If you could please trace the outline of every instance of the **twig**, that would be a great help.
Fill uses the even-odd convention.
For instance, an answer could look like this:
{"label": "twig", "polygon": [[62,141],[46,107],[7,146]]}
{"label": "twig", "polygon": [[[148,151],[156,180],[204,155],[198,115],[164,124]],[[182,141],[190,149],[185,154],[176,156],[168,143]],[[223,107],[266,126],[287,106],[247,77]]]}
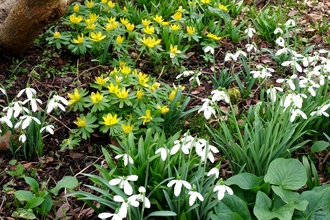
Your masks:
{"label": "twig", "polygon": [[[74,177],[76,177],[80,174],[82,173],[87,169],[93,165],[94,164],[91,164],[87,166],[86,167],[76,174],[75,175]],[[103,157],[103,155],[99,156],[101,157],[98,157],[94,163],[95,163]]]}

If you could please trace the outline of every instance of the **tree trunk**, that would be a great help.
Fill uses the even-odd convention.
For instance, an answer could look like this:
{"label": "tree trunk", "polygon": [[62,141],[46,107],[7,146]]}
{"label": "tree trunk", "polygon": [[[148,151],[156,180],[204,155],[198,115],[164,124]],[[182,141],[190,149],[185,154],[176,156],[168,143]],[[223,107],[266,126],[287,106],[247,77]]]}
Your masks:
{"label": "tree trunk", "polygon": [[31,45],[41,32],[44,27],[62,17],[65,13],[68,6],[72,1],[68,0],[0,0],[0,51],[8,55],[19,55]]}

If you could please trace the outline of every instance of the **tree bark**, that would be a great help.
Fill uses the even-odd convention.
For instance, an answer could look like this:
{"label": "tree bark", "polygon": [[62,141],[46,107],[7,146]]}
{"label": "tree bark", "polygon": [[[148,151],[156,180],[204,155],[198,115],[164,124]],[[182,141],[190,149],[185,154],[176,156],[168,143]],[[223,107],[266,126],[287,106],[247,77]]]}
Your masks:
{"label": "tree bark", "polygon": [[[8,55],[19,55],[31,45],[41,32],[44,27],[62,17],[65,13],[68,6],[72,1],[68,0],[0,0],[0,14],[5,15],[0,18],[0,51]],[[3,22],[3,17],[6,16],[6,12],[8,15]]]}

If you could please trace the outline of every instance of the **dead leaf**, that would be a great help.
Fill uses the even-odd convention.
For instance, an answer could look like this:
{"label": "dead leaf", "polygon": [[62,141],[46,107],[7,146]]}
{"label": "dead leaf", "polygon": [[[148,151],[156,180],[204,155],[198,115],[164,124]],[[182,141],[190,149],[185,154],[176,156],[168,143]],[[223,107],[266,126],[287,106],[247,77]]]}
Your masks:
{"label": "dead leaf", "polygon": [[295,15],[299,12],[297,10],[293,10],[289,12],[288,15],[290,17],[296,16]]}
{"label": "dead leaf", "polygon": [[70,205],[67,203],[65,203],[61,205],[58,209],[56,213],[56,218],[59,219],[63,219],[63,217],[66,217],[66,214],[69,209],[70,209]]}
{"label": "dead leaf", "polygon": [[72,152],[70,150],[69,156],[72,158],[77,159],[84,158],[85,156],[85,154]]}

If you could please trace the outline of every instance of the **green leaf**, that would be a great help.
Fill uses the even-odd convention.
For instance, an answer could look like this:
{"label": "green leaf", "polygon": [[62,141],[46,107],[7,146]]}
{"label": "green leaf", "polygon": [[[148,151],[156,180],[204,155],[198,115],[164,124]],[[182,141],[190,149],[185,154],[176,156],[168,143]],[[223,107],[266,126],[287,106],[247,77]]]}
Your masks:
{"label": "green leaf", "polygon": [[57,195],[59,190],[62,188],[65,188],[72,189],[78,186],[79,185],[78,181],[75,177],[69,176],[64,176],[57,184],[54,188],[49,191],[55,195]]}
{"label": "green leaf", "polygon": [[326,149],[327,147],[328,149],[329,143],[330,142],[322,141],[318,141],[314,143],[311,148],[311,152],[314,153],[322,151]]}
{"label": "green leaf", "polygon": [[[250,220],[251,218],[250,212],[248,208],[246,203],[240,198],[235,195],[230,195],[232,196],[225,196],[219,203],[215,208],[215,213],[220,214],[218,213],[224,214],[231,213],[235,213],[238,214],[234,216],[239,217],[238,219]],[[228,219],[226,218],[221,218],[224,219]]]}
{"label": "green leaf", "polygon": [[45,214],[49,214],[48,213],[51,209],[53,204],[52,203],[52,199],[51,194],[48,193],[44,198],[44,202],[41,204],[40,209],[41,213]]}
{"label": "green leaf", "polygon": [[24,177],[25,182],[31,186],[32,190],[34,193],[38,193],[39,189],[39,185],[37,181],[33,178],[29,177]]}
{"label": "green leaf", "polygon": [[305,169],[303,165],[296,159],[290,159],[278,158],[276,159],[270,163],[267,173],[264,178],[265,183],[266,182],[270,182],[272,184],[281,186],[285,189],[296,190],[300,189],[303,185],[305,185],[307,181],[307,177]]}
{"label": "green leaf", "polygon": [[155,217],[153,216],[161,217],[174,216],[178,215],[174,212],[172,211],[155,211],[151,213],[146,217]]}
{"label": "green leaf", "polygon": [[22,208],[17,208],[17,210],[13,212],[11,216],[15,218],[31,219],[36,219],[36,217],[32,211],[28,211]]}
{"label": "green leaf", "polygon": [[239,174],[238,174],[229,178],[229,179],[225,181],[226,185],[237,185],[242,189],[246,190],[257,189],[257,190],[261,187],[264,182],[263,179],[258,177],[253,174],[249,173],[241,173]]}
{"label": "green leaf", "polygon": [[28,191],[20,190],[16,191],[15,190],[14,194],[16,198],[20,201],[28,201],[33,198],[35,197],[32,192]]}
{"label": "green leaf", "polygon": [[211,216],[211,220],[225,220],[223,219],[228,220],[245,220],[243,219],[236,213],[218,213],[216,214],[212,214]]}
{"label": "green leaf", "polygon": [[300,194],[296,192],[293,192],[289,190],[283,189],[282,187],[278,186],[271,186],[271,187],[275,194],[279,196],[282,200],[283,202],[287,203],[291,201],[293,201],[299,198]]}
{"label": "green leaf", "polygon": [[26,210],[35,208],[36,207],[40,205],[44,200],[44,198],[37,197],[33,197],[35,198],[30,199],[25,206],[25,208]]}

